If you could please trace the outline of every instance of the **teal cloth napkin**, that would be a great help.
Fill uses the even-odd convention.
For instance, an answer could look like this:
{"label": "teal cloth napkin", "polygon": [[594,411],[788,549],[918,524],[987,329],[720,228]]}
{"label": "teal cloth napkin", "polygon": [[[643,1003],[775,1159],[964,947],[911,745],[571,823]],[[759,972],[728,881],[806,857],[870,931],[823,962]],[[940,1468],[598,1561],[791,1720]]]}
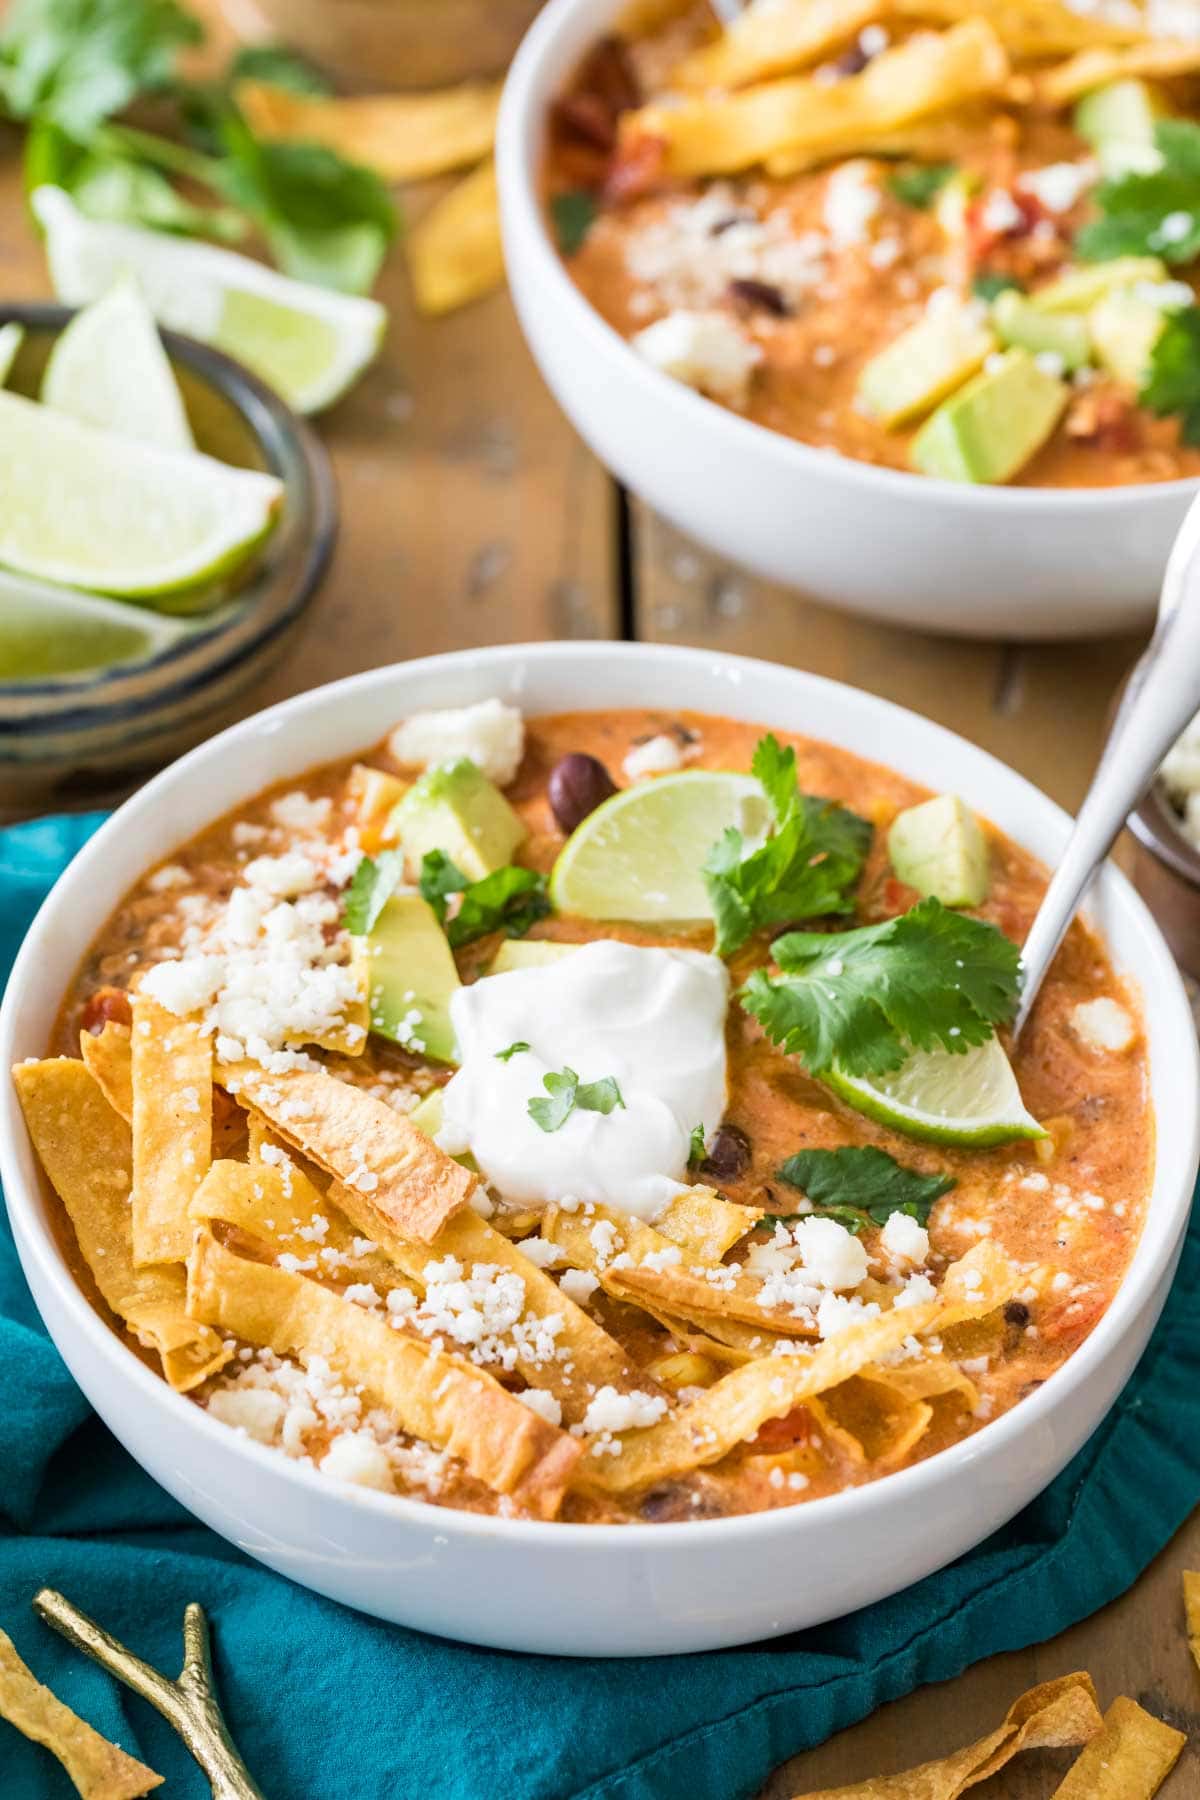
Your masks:
{"label": "teal cloth napkin", "polygon": [[[218,1677],[234,1736],[270,1800],[680,1800],[734,1800],[754,1794],[774,1765],[921,1684],[953,1676],[978,1658],[1048,1638],[1127,1590],[1200,1497],[1200,1226],[1193,1225],[1171,1301],[1142,1364],[1108,1419],[1062,1476],[1012,1523],[955,1564],[902,1594],[835,1623],[769,1643],[709,1655],[629,1662],[535,1658],[465,1647],[363,1618],[271,1574],[200,1525],[140,1471],[90,1412],[38,1322],[5,1228],[0,1245],[0,1622],[41,1677],[88,1720],[164,1774],[171,1800],[203,1800],[208,1786],[163,1721],[35,1620],[28,1603],[39,1585],[55,1585],[160,1668],[177,1673],[183,1605],[200,1599],[214,1622]],[[6,969],[43,893],[100,819],[96,816],[44,820],[0,832],[0,967]],[[0,1792],[6,1800],[70,1800],[73,1790],[51,1758],[0,1722]],[[781,1583],[805,1574],[780,1566]]]}

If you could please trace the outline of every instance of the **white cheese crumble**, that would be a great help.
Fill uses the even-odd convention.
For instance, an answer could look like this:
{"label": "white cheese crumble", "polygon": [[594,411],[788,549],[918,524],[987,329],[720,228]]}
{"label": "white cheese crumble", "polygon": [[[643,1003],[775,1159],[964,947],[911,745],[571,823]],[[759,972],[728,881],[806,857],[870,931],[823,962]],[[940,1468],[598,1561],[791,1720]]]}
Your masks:
{"label": "white cheese crumble", "polygon": [[335,1438],[319,1465],[321,1472],[353,1484],[392,1493],[394,1485],[390,1461],[383,1448],[367,1432],[352,1432]]}
{"label": "white cheese crumble", "polygon": [[636,286],[635,299],[672,309],[708,309],[721,304],[732,280],[756,280],[777,289],[785,305],[792,309],[824,277],[828,244],[821,232],[797,232],[788,210],[779,207],[761,219],[743,204],[732,185],[718,182],[697,199],[673,202],[651,220],[632,229],[621,246],[626,267]]}
{"label": "white cheese crumble", "polygon": [[637,353],[658,370],[712,398],[736,406],[745,400],[753,370],[762,361],[763,351],[723,313],[676,310],[634,335],[631,342]]}
{"label": "white cheese crumble", "polygon": [[462,756],[470,759],[496,786],[505,787],[514,779],[524,752],[524,725],[520,711],[495,697],[468,707],[415,714],[396,727],[389,739],[389,751],[400,765],[426,769]]}
{"label": "white cheese crumble", "polygon": [[647,1427],[657,1422],[667,1410],[666,1398],[651,1395],[639,1390],[623,1393],[608,1384],[600,1388],[590,1402],[582,1422],[582,1431],[588,1434],[605,1431],[618,1432],[630,1429]]}
{"label": "white cheese crumble", "polygon": [[898,1211],[892,1213],[885,1222],[881,1235],[881,1243],[890,1256],[916,1264],[924,1263],[929,1253],[929,1233],[910,1215]]}
{"label": "white cheese crumble", "polygon": [[980,221],[985,230],[1001,236],[1019,228],[1024,223],[1024,215],[1010,193],[1001,187],[990,191],[980,211]]}
{"label": "white cheese crumble", "polygon": [[515,1395],[528,1409],[536,1413],[556,1428],[562,1425],[562,1408],[560,1400],[554,1395],[546,1390],[534,1388],[526,1388]]}
{"label": "white cheese crumble", "polygon": [[600,1285],[598,1278],[589,1271],[568,1269],[559,1278],[558,1284],[562,1292],[577,1305],[585,1305]]}
{"label": "white cheese crumble", "polygon": [[794,1228],[793,1240],[799,1250],[804,1270],[819,1286],[836,1291],[851,1289],[858,1286],[865,1278],[868,1270],[868,1258],[865,1248],[855,1236],[833,1219],[813,1217],[801,1220]]}
{"label": "white cheese crumble", "polygon": [[1063,161],[1025,172],[1017,178],[1017,186],[1021,191],[1031,193],[1048,212],[1061,213],[1069,212],[1095,183],[1099,173],[1098,166],[1091,160],[1080,162]]}
{"label": "white cheese crumble", "polygon": [[328,823],[332,810],[332,799],[326,796],[315,799],[298,790],[279,797],[269,806],[270,815],[275,824],[286,830],[301,834],[320,832]]}
{"label": "white cheese crumble", "polygon": [[1071,1023],[1074,1033],[1090,1050],[1100,1053],[1119,1053],[1129,1048],[1135,1036],[1134,1023],[1128,1011],[1117,1002],[1107,997],[1101,997],[1089,1002],[1079,1003],[1072,1009]]}
{"label": "white cheese crumble", "polygon": [[852,160],[838,166],[827,181],[824,203],[824,218],[833,246],[839,250],[867,242],[869,225],[881,209],[882,195],[871,164],[862,160]]}
{"label": "white cheese crumble", "polygon": [[636,781],[648,776],[675,771],[682,767],[685,759],[683,747],[673,735],[664,733],[632,746],[623,761],[623,770],[629,780]]}

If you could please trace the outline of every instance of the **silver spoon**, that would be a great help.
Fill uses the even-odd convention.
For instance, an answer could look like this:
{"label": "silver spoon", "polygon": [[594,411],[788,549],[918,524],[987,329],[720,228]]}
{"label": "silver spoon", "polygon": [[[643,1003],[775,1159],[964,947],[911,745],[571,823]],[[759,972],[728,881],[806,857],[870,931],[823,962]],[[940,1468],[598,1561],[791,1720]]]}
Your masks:
{"label": "silver spoon", "polygon": [[1013,1033],[1018,1036],[1030,1015],[1042,983],[1074,915],[1128,817],[1151,784],[1166,753],[1200,708],[1200,495],[1191,504],[1175,541],[1164,578],[1155,633],[1129,680],[1071,836],[1032,925],[1023,950],[1023,989]]}

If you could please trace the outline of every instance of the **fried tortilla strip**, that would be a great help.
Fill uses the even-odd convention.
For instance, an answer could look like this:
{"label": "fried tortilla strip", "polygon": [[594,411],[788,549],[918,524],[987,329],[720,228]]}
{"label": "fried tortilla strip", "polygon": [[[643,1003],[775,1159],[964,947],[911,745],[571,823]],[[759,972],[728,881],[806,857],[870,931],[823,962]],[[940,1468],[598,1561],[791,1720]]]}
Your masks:
{"label": "fried tortilla strip", "polygon": [[766,1349],[762,1335],[748,1327],[716,1319],[706,1320],[703,1328],[687,1320],[676,1317],[644,1302],[641,1308],[668,1332],[686,1349],[708,1357],[724,1365],[735,1367],[764,1354]]}
{"label": "fried tortilla strip", "polygon": [[577,1474],[578,1485],[613,1495],[637,1491],[655,1482],[716,1461],[754,1435],[767,1420],[781,1417],[899,1350],[908,1337],[939,1330],[956,1320],[983,1316],[1008,1300],[1022,1283],[1021,1273],[986,1239],[949,1268],[935,1300],[870,1316],[810,1350],[760,1357],[725,1376],[704,1393],[651,1427],[622,1435],[622,1454],[589,1457]]}
{"label": "fried tortilla strip", "polygon": [[1035,78],[1035,99],[1043,105],[1052,108],[1066,107],[1087,92],[1114,81],[1146,77],[1167,79],[1200,71],[1200,39],[1180,41],[1153,38],[1124,49],[1087,49],[1060,65],[1045,71]]}
{"label": "fried tortilla strip", "polygon": [[168,1382],[180,1392],[194,1387],[229,1361],[231,1352],[214,1333],[188,1318],[183,1267],[176,1265],[134,1266],[130,1223],[131,1135],[129,1127],[110,1106],[82,1061],[64,1058],[17,1065],[13,1077],[33,1143],[47,1175],[71,1221],[82,1256],[105,1303],[143,1345],[159,1352]]}
{"label": "fried tortilla strip", "polygon": [[724,96],[685,98],[677,103],[648,106],[622,116],[621,145],[629,150],[647,136],[664,144],[665,172],[678,177],[737,172],[785,152],[840,148],[860,134],[891,131],[1003,88],[1010,74],[1009,58],[994,30],[983,20],[970,20],[944,33],[921,34],[874,59],[862,73],[830,86],[804,77],[785,78]]}
{"label": "fried tortilla strip", "polygon": [[1135,45],[1145,37],[1144,29],[1101,17],[1098,13],[1078,11],[1058,0],[887,0],[886,11],[893,16],[946,26],[973,18],[981,18],[992,26],[1011,56],[1022,59],[1063,56],[1094,46]]}
{"label": "fried tortilla strip", "polygon": [[655,1222],[655,1229],[664,1238],[705,1263],[719,1263],[730,1249],[757,1225],[762,1215],[759,1210],[740,1206],[726,1200],[713,1189],[704,1185],[682,1189],[671,1201]]}
{"label": "fried tortilla strip", "polygon": [[555,1516],[581,1448],[474,1365],[393,1328],[385,1320],[300,1274],[241,1258],[203,1230],[198,1234],[188,1265],[188,1294],[193,1317],[281,1355],[326,1356],[348,1381],[393,1415],[400,1429],[459,1458],[473,1475],[498,1493],[510,1495],[526,1510],[543,1519]]}
{"label": "fried tortilla strip", "polygon": [[1128,1697],[1117,1697],[1104,1714],[1102,1733],[1089,1743],[1056,1790],[1052,1800],[1151,1800],[1177,1761],[1187,1741],[1186,1735],[1154,1717]]}
{"label": "fried tortilla strip", "polygon": [[1185,1570],[1182,1577],[1188,1639],[1190,1651],[1200,1672],[1200,1573]]}
{"label": "fried tortilla strip", "polygon": [[186,1214],[190,1199],[211,1163],[213,1102],[212,1042],[195,1021],[175,1016],[146,995],[134,994],[131,1047],[133,1161],[132,1220],[134,1259],[137,1266],[185,1260],[193,1230]]}
{"label": "fried tortilla strip", "polygon": [[416,302],[423,314],[438,315],[454,310],[503,286],[505,274],[495,167],[490,158],[438,200],[410,231],[407,242],[409,266]]}
{"label": "fried tortilla strip", "polygon": [[351,1057],[359,1057],[365,1049],[369,1034],[368,974],[364,947],[357,941],[349,964],[358,984],[358,997],[345,1007],[341,1020],[335,1025],[321,1033],[288,1040],[290,1047],[318,1046],[332,1052]]}
{"label": "fried tortilla strip", "polygon": [[162,1784],[164,1778],[107,1740],[64,1704],[32,1674],[7,1635],[0,1630],[0,1715],[31,1741],[45,1746],[57,1759],[84,1800],[137,1800]]}
{"label": "fried tortilla strip", "polygon": [[98,1036],[83,1030],[79,1035],[83,1061],[97,1082],[110,1106],[127,1122],[132,1122],[133,1107],[131,1030],[128,1026],[109,1021]]}
{"label": "fried tortilla strip", "polygon": [[1102,1723],[1092,1680],[1081,1671],[1034,1687],[1015,1700],[997,1729],[975,1743],[945,1757],[896,1775],[795,1796],[795,1800],[957,1800],[965,1791],[1004,1767],[1016,1753],[1026,1749],[1057,1748],[1089,1743],[1097,1739]]}
{"label": "fried tortilla strip", "polygon": [[256,135],[271,140],[315,142],[326,145],[350,161],[371,169],[387,183],[435,176],[478,161],[491,153],[502,82],[475,83],[427,92],[341,98],[302,95],[265,82],[246,80],[237,84],[236,99]]}
{"label": "fried tortilla strip", "polygon": [[295,1069],[272,1075],[253,1064],[241,1063],[221,1074],[227,1089],[262,1114],[281,1138],[350,1188],[370,1195],[373,1208],[403,1235],[430,1244],[450,1216],[466,1204],[477,1185],[477,1176],[458,1164],[400,1114],[365,1091],[319,1070]]}
{"label": "fried tortilla strip", "polygon": [[880,157],[885,159],[906,158],[924,162],[954,162],[962,155],[964,139],[973,136],[986,144],[990,125],[996,115],[974,106],[957,109],[951,116],[923,121],[888,132],[858,132],[839,144],[830,140],[814,149],[807,148],[791,149],[766,158],[764,165],[767,174],[775,178],[787,178],[846,156]]}
{"label": "fried tortilla strip", "polygon": [[924,1435],[933,1417],[933,1408],[925,1401],[906,1396],[884,1383],[872,1379],[863,1373],[807,1403],[825,1430],[835,1430],[857,1460],[876,1462],[885,1467],[901,1461]]}
{"label": "fried tortilla strip", "polygon": [[809,67],[854,39],[862,28],[880,19],[888,10],[887,0],[784,0],[784,4],[745,8],[716,40],[693,51],[671,72],[670,87],[686,90],[730,89]]}

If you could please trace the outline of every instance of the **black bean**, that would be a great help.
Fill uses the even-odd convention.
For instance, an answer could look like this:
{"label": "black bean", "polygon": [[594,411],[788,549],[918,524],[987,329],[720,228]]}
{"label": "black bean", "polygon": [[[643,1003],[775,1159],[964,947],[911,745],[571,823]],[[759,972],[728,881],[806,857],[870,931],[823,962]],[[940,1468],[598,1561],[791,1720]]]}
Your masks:
{"label": "black bean", "polygon": [[724,1509],[716,1496],[692,1489],[681,1483],[672,1483],[650,1491],[643,1499],[639,1508],[642,1518],[652,1522],[664,1522],[724,1516]]}
{"label": "black bean", "polygon": [[719,1181],[737,1180],[750,1166],[752,1152],[750,1141],[745,1133],[736,1125],[725,1123],[715,1133],[706,1158],[700,1167],[700,1173]]}
{"label": "black bean", "polygon": [[569,753],[560,759],[551,772],[548,784],[548,799],[556,820],[563,832],[569,834],[592,812],[617,790],[604,764],[594,757],[583,753]]}
{"label": "black bean", "polygon": [[1032,1316],[1030,1309],[1026,1304],[1018,1300],[1012,1300],[1004,1307],[1004,1320],[1010,1325],[1023,1329],[1030,1324]]}
{"label": "black bean", "polygon": [[731,300],[749,308],[759,308],[779,317],[788,316],[790,310],[782,291],[773,284],[751,278],[732,278],[728,285],[728,293]]}
{"label": "black bean", "polygon": [[860,42],[856,42],[834,61],[832,66],[840,77],[844,78],[856,75],[862,72],[872,59],[869,53],[863,49]]}

